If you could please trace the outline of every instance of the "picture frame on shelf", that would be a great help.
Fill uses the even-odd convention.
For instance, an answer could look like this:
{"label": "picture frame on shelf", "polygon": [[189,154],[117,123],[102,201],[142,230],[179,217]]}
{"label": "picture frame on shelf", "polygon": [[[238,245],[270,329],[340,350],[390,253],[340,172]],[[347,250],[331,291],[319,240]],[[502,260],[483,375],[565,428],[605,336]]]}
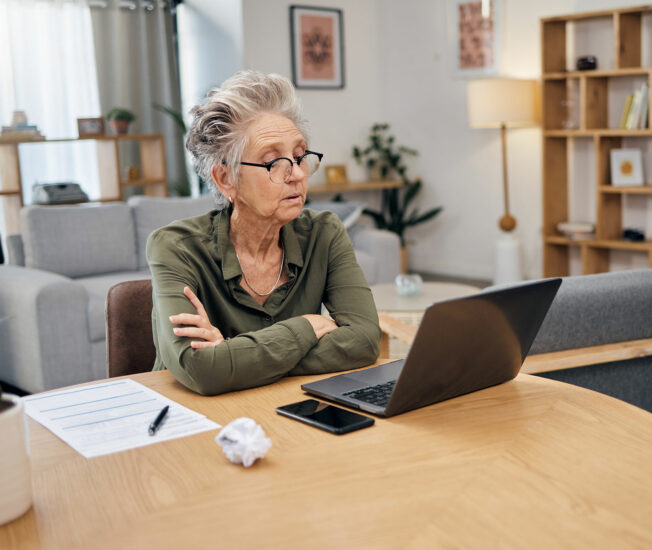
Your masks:
{"label": "picture frame on shelf", "polygon": [[340,9],[290,5],[290,29],[292,76],[294,85],[298,88],[327,89],[343,89],[345,84],[344,69],[343,13]]}
{"label": "picture frame on shelf", "polygon": [[641,186],[644,184],[642,163],[642,152],[638,149],[611,149],[610,154],[611,184],[614,186]]}
{"label": "picture frame on shelf", "polygon": [[101,116],[96,118],[78,118],[77,121],[79,138],[89,138],[103,136],[105,135],[104,119]]}
{"label": "picture frame on shelf", "polygon": [[324,167],[326,178],[326,183],[330,185],[337,184],[344,184],[348,183],[347,170],[346,165],[328,165]]}
{"label": "picture frame on shelf", "polygon": [[501,0],[448,0],[448,24],[451,62],[454,76],[460,78],[471,78],[496,75],[500,72],[501,48],[501,23],[502,11]]}

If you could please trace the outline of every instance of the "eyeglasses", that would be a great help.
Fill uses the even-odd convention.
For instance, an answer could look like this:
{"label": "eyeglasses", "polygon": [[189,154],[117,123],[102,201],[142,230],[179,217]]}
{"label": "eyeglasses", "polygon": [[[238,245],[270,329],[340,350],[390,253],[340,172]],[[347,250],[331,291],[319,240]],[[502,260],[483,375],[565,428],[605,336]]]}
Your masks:
{"label": "eyeglasses", "polygon": [[307,150],[304,154],[298,157],[294,161],[289,158],[283,157],[278,158],[266,163],[258,163],[240,162],[241,165],[267,168],[271,183],[280,184],[285,183],[290,178],[294,164],[296,163],[306,176],[310,176],[316,172],[320,165],[323,154]]}

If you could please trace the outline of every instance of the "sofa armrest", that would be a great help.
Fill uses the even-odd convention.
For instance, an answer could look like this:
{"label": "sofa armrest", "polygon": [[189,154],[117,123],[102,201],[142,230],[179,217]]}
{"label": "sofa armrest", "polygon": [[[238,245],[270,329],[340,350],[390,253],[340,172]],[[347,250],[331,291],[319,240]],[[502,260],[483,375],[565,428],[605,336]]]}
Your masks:
{"label": "sofa armrest", "polygon": [[530,354],[546,353],[577,348],[582,348],[627,341],[652,338],[652,324],[649,319],[652,309],[652,269],[644,269],[571,277],[565,277],[536,338],[530,350]]}
{"label": "sofa armrest", "polygon": [[6,236],[7,252],[7,257],[8,263],[13,265],[24,266],[25,264],[24,250],[22,236],[19,234],[15,234]]}
{"label": "sofa armrest", "polygon": [[354,226],[349,231],[349,235],[353,244],[354,249],[363,251],[376,259],[379,263],[378,276],[374,283],[386,283],[393,282],[395,278],[400,272],[400,241],[397,235],[393,232],[359,226]]}
{"label": "sofa armrest", "polygon": [[64,276],[39,270],[10,265],[1,265],[0,273],[0,379],[31,393],[91,380],[93,376],[91,368],[91,346],[87,319],[88,301],[87,291],[82,285]]}

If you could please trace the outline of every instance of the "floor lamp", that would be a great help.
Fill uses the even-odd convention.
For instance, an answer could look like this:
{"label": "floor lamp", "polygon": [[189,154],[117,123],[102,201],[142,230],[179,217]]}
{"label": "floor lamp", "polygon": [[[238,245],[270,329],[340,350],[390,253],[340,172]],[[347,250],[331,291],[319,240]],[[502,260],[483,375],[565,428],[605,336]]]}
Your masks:
{"label": "floor lamp", "polygon": [[503,233],[496,244],[496,254],[494,270],[494,284],[522,280],[520,261],[519,244],[513,232],[517,224],[515,217],[510,214],[509,203],[506,136],[506,128],[536,126],[538,122],[538,111],[536,103],[537,93],[537,83],[533,80],[497,78],[473,81],[468,84],[467,92],[469,124],[473,128],[500,128],[501,138],[503,190],[504,213],[498,224]]}

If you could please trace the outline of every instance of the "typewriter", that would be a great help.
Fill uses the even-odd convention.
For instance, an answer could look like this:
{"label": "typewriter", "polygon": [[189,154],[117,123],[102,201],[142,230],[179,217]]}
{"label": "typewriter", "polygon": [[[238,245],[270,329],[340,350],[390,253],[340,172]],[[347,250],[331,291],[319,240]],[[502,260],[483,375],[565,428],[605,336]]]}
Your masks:
{"label": "typewriter", "polygon": [[35,204],[66,204],[86,202],[89,200],[85,192],[81,190],[79,184],[70,182],[64,182],[60,183],[35,183],[32,187],[32,202]]}

